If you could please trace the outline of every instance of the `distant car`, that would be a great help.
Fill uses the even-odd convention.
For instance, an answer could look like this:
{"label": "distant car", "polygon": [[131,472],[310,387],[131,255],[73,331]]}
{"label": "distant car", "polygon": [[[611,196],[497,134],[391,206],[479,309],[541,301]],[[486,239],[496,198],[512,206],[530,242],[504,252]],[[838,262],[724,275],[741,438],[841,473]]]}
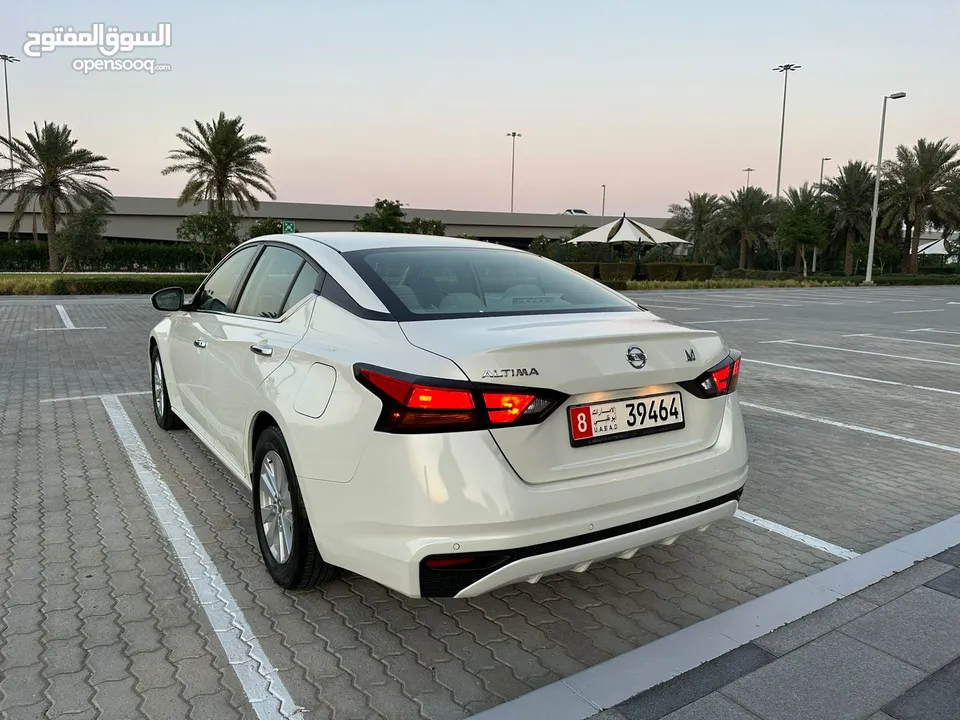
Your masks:
{"label": "distant car", "polygon": [[256,533],[266,567],[278,585],[302,589],[332,577],[340,566],[409,596],[468,597],[561,571],[582,571],[606,557],[630,558],[644,545],[664,543],[733,515],[747,476],[747,452],[737,390],[741,356],[712,331],[672,325],[600,283],[553,261],[507,247],[461,239],[369,233],[310,233],[263,236],[239,245],[219,263],[188,302],[181,288],[162,289],[151,298],[155,308],[168,313],[149,334],[155,420],[167,431],[185,424],[252,491]]}
{"label": "distant car", "polygon": [[567,209],[561,214],[572,215],[586,215],[590,214],[586,211],[581,209]]}

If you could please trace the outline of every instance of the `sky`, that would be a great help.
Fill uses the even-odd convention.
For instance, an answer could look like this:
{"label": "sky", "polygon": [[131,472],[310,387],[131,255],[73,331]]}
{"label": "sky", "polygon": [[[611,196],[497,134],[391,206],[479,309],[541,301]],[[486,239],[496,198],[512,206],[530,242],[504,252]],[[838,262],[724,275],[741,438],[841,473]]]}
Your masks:
{"label": "sky", "polygon": [[[22,137],[34,122],[66,123],[81,146],[107,157],[114,168],[108,186],[117,196],[178,196],[186,177],[159,174],[182,126],[219,115],[242,116],[247,132],[265,135],[272,152],[265,160],[280,201],[370,205],[379,197],[399,200],[415,208],[507,211],[511,203],[511,131],[523,134],[516,140],[515,211],[554,213],[573,207],[607,215],[664,216],[669,203],[682,202],[689,191],[725,194],[745,183],[745,167],[754,167],[750,182],[775,192],[784,76],[771,69],[784,62],[802,65],[788,80],[782,187],[817,181],[823,156],[828,177],[850,158],[876,162],[883,95],[904,91],[907,98],[889,103],[883,154],[922,138],[960,140],[960,1],[949,0],[803,0],[791,4],[756,0],[580,0],[357,0],[189,1],[47,0],[31,3],[6,0],[0,8],[0,51],[22,59],[8,68],[13,135]],[[103,57],[97,48],[61,47],[36,58],[25,55],[26,34],[66,26],[88,31],[95,22],[118,27],[119,32],[148,32],[171,23],[170,47],[140,48],[115,56],[168,64],[167,72],[77,72],[74,60]]]}

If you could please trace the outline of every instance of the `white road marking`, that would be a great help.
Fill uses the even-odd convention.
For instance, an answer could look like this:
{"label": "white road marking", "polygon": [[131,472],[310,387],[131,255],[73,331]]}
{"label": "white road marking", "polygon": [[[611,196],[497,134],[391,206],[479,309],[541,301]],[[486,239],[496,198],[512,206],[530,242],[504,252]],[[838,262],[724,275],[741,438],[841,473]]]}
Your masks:
{"label": "white road marking", "polygon": [[146,447],[116,395],[103,395],[101,399],[120,442],[126,452],[138,479],[159,523],[181,563],[186,577],[190,582],[231,667],[235,674],[259,720],[286,720],[303,718],[302,708],[297,707],[246,620],[243,614],[176,499],[160,475]]}
{"label": "white road marking", "polygon": [[700,310],[700,308],[690,307],[680,307],[657,305],[652,304],[645,302],[644,303],[642,298],[637,298],[637,301],[644,307],[660,309],[665,309],[681,311],[688,310]]}
{"label": "white road marking", "polygon": [[34,331],[55,331],[78,330],[106,329],[108,329],[104,326],[90,327],[77,327],[66,327],[44,328],[35,328]]}
{"label": "white road marking", "polygon": [[60,316],[66,328],[71,329],[75,328],[74,324],[67,313],[65,307],[61,304],[56,305],[56,309]]}
{"label": "white road marking", "polygon": [[932,364],[940,364],[960,367],[960,362],[954,362],[939,360],[918,358],[909,356],[902,356],[885,353],[827,346],[816,344],[797,342],[793,340],[778,340],[776,341],[764,341],[758,344],[778,343],[798,346],[860,354],[865,354],[875,356],[892,358]]}
{"label": "white road marking", "polygon": [[692,324],[708,324],[721,323],[744,322],[751,322],[768,320],[768,318],[748,318],[746,319],[724,319],[718,320],[698,321],[688,320],[684,322]]}
{"label": "white road marking", "polygon": [[954,331],[937,329],[929,328],[923,328],[919,329],[906,330],[908,332],[928,332],[944,334],[960,335],[960,331]]}
{"label": "white road marking", "polygon": [[[87,395],[58,397],[45,399],[38,401],[41,403],[60,402],[93,399],[101,399],[105,395],[98,394],[94,395]],[[112,393],[111,395],[118,397],[127,396],[148,395],[152,393],[149,391],[134,391],[132,392],[124,392]]]}
{"label": "white road marking", "polygon": [[796,342],[792,339],[787,339],[783,340],[760,341],[759,340],[758,344],[766,344],[787,343],[791,343]]}
{"label": "white road marking", "polygon": [[946,310],[942,308],[940,309],[917,310],[903,311],[894,311],[893,314],[900,314],[919,313],[942,312]]}
{"label": "white road marking", "polygon": [[960,348],[959,344],[944,343],[933,341],[927,341],[903,338],[899,338],[873,335],[874,334],[869,333],[857,335],[860,336],[891,341],[930,345],[956,348]]}
{"label": "white road marking", "polygon": [[796,541],[829,554],[848,560],[859,556],[859,553],[850,550],[795,530],[786,526],[764,519],[746,512],[739,510],[734,515],[739,519]]}
{"label": "white road marking", "polygon": [[817,417],[795,412],[747,402],[740,401],[741,406],[814,422],[831,426],[895,440],[916,445],[948,452],[960,454],[960,448],[894,434],[883,431],[865,427]]}
{"label": "white road marking", "polygon": [[742,358],[741,362],[764,365],[814,373],[880,384],[896,386],[925,391],[960,396],[960,391],[949,390],[924,386],[914,385],[893,381],[828,371],[817,369],[758,360],[750,358]]}

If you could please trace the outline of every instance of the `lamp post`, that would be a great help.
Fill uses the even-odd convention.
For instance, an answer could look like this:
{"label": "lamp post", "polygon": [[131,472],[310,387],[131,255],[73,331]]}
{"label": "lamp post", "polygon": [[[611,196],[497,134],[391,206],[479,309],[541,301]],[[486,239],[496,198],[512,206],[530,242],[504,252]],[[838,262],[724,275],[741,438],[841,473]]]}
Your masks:
{"label": "lamp post", "polygon": [[875,175],[875,184],[871,220],[865,281],[862,285],[873,285],[872,278],[872,269],[875,246],[876,229],[878,217],[878,206],[881,174],[884,132],[887,103],[889,99],[900,99],[906,97],[906,92],[898,92],[884,96],[882,108],[878,153],[878,158]]}
{"label": "lamp post", "polygon": [[[18,58],[5,54],[0,54],[0,60],[3,64],[3,70],[5,94],[6,114],[8,133],[8,141],[11,145],[8,149],[10,162],[10,167],[12,171],[14,167],[12,144],[12,132],[11,119],[7,65],[12,63],[19,62]],[[12,190],[14,187],[14,181],[11,173],[10,184]]]}
{"label": "lamp post", "polygon": [[756,170],[754,169],[756,168],[748,167],[743,169],[743,172],[747,173],[746,174],[746,187],[750,187],[750,173]]}
{"label": "lamp post", "polygon": [[781,128],[776,190],[776,196],[778,199],[780,195],[782,164],[783,145],[784,137],[786,100],[787,90],[787,81],[790,71],[795,71],[802,66],[788,63],[777,66],[773,70],[783,74],[784,78],[783,105],[782,109]]}
{"label": "lamp post", "polygon": [[514,213],[514,198],[515,176],[515,159],[516,139],[523,136],[517,132],[510,132],[505,135],[512,138],[512,148],[511,171],[511,189],[510,208],[510,212]]}
{"label": "lamp post", "polygon": [[605,218],[605,202],[606,184],[601,185],[602,191],[602,196],[601,219],[601,223],[602,225]]}
{"label": "lamp post", "polygon": [[[822,187],[824,172],[824,166],[825,162],[833,158],[827,157],[822,157],[821,160],[820,175],[818,185],[818,197],[822,196]],[[816,246],[813,247],[812,272],[816,273],[817,250]]]}

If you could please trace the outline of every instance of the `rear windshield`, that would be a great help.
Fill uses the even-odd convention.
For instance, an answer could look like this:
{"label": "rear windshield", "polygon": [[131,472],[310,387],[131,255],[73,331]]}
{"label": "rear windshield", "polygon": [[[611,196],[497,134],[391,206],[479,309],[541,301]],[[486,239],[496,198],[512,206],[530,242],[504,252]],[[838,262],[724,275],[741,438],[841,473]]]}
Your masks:
{"label": "rear windshield", "polygon": [[636,303],[566,267],[529,253],[494,249],[446,248],[411,248],[348,252],[343,255],[398,320],[407,320],[496,315],[500,316],[529,314],[640,311]]}

